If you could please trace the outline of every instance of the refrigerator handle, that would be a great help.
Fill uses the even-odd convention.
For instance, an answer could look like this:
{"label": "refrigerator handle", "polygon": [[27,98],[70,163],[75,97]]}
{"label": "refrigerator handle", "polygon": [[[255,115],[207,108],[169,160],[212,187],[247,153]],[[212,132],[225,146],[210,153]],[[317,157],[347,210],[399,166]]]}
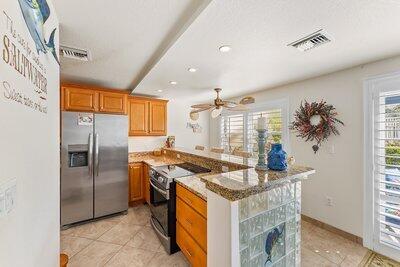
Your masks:
{"label": "refrigerator handle", "polygon": [[90,132],[89,136],[88,153],[88,164],[89,174],[93,175],[93,136]]}
{"label": "refrigerator handle", "polygon": [[95,164],[94,162],[95,166],[95,171],[97,177],[99,174],[99,135],[97,132],[95,135]]}

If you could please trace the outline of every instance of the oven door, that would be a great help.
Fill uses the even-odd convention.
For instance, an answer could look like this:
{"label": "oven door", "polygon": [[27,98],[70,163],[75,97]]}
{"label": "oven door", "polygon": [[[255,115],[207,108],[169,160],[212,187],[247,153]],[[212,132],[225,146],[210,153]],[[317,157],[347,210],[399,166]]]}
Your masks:
{"label": "oven door", "polygon": [[157,228],[158,232],[160,232],[166,237],[168,237],[168,211],[169,205],[168,205],[170,198],[169,194],[169,190],[165,190],[155,179],[150,178],[150,208],[153,219],[154,218],[153,222]]}

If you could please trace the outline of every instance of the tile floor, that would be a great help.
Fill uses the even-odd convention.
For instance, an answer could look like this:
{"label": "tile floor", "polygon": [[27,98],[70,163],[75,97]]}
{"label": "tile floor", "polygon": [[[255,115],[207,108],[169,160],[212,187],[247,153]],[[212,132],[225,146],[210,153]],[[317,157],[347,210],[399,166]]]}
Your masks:
{"label": "tile floor", "polygon": [[[69,267],[112,266],[149,266],[172,266],[177,267],[189,265],[181,252],[169,256],[165,252],[149,223],[150,212],[146,205],[142,205],[128,210],[128,214],[82,225],[61,231],[61,251],[70,257]],[[303,221],[302,226],[302,266],[306,267],[323,266],[358,266],[368,250],[355,243],[330,232]]]}

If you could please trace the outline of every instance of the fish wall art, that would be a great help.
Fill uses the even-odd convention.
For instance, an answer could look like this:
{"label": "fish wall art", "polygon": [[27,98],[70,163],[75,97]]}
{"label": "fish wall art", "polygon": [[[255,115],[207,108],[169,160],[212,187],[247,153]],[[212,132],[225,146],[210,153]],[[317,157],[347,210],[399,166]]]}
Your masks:
{"label": "fish wall art", "polygon": [[36,47],[37,53],[41,52],[46,54],[50,51],[59,65],[59,61],[55,47],[54,40],[55,36],[56,28],[54,28],[50,35],[49,40],[46,42],[44,34],[44,25],[50,16],[50,8],[46,0],[18,0],[24,19],[30,34],[34,41]]}
{"label": "fish wall art", "polygon": [[285,235],[284,236],[285,228],[285,223],[282,224],[272,229],[268,232],[267,231],[267,236],[265,242],[265,251],[267,258],[264,264],[264,266],[271,266],[273,262],[272,263],[273,259],[278,259],[284,255],[285,253],[284,245],[284,241]]}

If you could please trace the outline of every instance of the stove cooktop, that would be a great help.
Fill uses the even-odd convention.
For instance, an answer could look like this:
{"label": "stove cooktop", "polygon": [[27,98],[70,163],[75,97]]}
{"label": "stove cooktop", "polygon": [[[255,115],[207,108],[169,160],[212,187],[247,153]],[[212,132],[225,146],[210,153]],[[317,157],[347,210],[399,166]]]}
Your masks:
{"label": "stove cooktop", "polygon": [[161,166],[153,168],[158,172],[158,173],[164,176],[172,179],[181,177],[188,176],[198,173],[204,173],[212,171],[208,169],[200,166],[188,163],[180,163],[182,164],[177,164]]}

